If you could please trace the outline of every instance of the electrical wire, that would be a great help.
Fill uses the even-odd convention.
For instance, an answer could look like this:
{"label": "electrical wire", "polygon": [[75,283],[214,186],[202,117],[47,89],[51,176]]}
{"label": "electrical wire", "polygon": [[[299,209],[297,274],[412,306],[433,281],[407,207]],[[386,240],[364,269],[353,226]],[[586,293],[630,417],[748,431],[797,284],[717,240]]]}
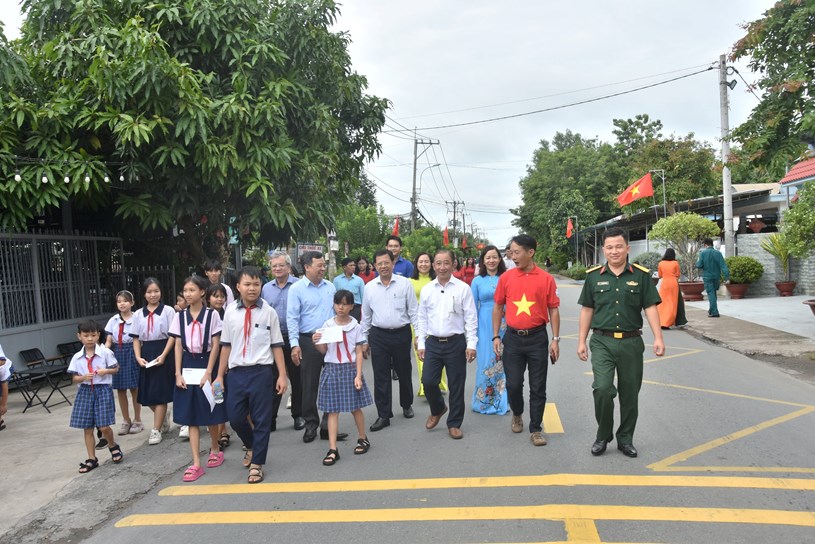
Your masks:
{"label": "electrical wire", "polygon": [[755,92],[752,85],[748,83],[745,79],[735,67],[730,67],[739,77],[751,93],[757,100],[761,101],[761,99]]}
{"label": "electrical wire", "polygon": [[684,75],[631,89],[593,98],[537,110],[473,121],[467,122],[417,128],[416,130],[420,130],[424,131],[477,125],[533,115],[541,113],[574,107],[580,105],[601,101],[620,96],[663,85],[700,74],[714,69],[712,66],[711,67]]}

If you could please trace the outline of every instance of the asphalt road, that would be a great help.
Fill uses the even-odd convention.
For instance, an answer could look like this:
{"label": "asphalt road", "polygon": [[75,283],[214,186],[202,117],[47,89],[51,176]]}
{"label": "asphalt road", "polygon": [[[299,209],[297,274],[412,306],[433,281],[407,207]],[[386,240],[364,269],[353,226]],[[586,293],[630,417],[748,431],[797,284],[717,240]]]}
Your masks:
{"label": "asphalt road", "polygon": [[[595,434],[589,365],[575,356],[579,287],[562,284],[562,360],[550,368],[546,425],[549,445],[533,448],[527,433],[511,434],[509,416],[484,416],[467,411],[463,424],[464,440],[450,440],[443,424],[428,433],[423,424],[429,412],[425,399],[416,399],[414,419],[393,418],[391,427],[369,435],[373,448],[364,456],[352,455],[353,440],[341,444],[341,459],[335,467],[322,467],[327,442],[303,443],[287,417],[281,418],[272,439],[264,484],[246,486],[246,470],[240,466],[241,451],[237,439],[226,453],[227,461],[194,484],[182,484],[180,471],[155,460],[156,470],[173,474],[141,490],[142,494],[106,519],[97,519],[79,539],[90,543],[197,542],[420,542],[760,542],[807,543],[815,541],[815,433],[815,387],[770,365],[697,340],[683,331],[666,331],[667,356],[657,359],[646,346],[645,380],[640,397],[640,418],[634,441],[641,455],[635,459],[625,458],[613,444],[603,457],[592,457],[588,451]],[[114,482],[84,497],[70,496],[72,512],[88,512],[124,484]],[[353,420],[347,413],[340,418],[341,430],[352,432]],[[365,410],[368,426],[375,418],[374,407]],[[468,399],[474,382],[474,364],[468,378]],[[136,475],[150,472],[150,466],[139,466]],[[173,449],[187,448],[186,442],[172,445]],[[148,462],[134,455],[128,462]]]}

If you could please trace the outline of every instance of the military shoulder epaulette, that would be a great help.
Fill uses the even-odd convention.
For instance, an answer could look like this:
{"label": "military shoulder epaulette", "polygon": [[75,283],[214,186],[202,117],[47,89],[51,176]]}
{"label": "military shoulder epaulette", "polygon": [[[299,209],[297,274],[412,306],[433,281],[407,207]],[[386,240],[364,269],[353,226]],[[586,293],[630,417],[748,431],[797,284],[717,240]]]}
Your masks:
{"label": "military shoulder epaulette", "polygon": [[641,265],[637,263],[632,263],[632,266],[646,273],[650,273],[651,272],[648,268]]}
{"label": "military shoulder epaulette", "polygon": [[587,274],[602,268],[602,265],[597,265],[595,266],[590,268],[586,270],[586,272]]}

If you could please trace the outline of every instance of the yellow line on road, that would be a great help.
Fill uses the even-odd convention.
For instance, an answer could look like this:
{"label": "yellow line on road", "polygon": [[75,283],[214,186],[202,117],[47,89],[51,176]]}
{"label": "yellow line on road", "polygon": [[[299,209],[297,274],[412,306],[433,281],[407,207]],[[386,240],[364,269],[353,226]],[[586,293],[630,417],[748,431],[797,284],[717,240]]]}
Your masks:
{"label": "yellow line on road", "polygon": [[128,516],[116,523],[116,527],[187,525],[346,523],[436,521],[521,520],[526,519],[547,520],[588,519],[595,520],[662,521],[713,523],[766,524],[808,527],[815,527],[815,512],[754,509],[659,507],[604,505],[548,504],[549,505],[380,509],[246,511],[140,514]]}
{"label": "yellow line on road", "polygon": [[593,520],[581,519],[565,519],[565,528],[567,535],[567,541],[571,542],[600,543],[601,541],[596,525]]}
{"label": "yellow line on road", "polygon": [[544,431],[549,434],[560,434],[565,432],[555,403],[546,403],[543,419],[543,423]]}
{"label": "yellow line on road", "polygon": [[[644,360],[645,364],[663,361],[669,359],[688,356],[705,351],[697,348],[693,350],[689,350],[684,353],[678,353],[670,355],[665,355]],[[666,349],[681,349],[679,348],[671,348],[670,346]]]}
{"label": "yellow line on road", "polygon": [[760,401],[798,407],[806,407],[815,408],[815,406],[805,404],[747,395],[723,391],[667,383],[644,380],[643,384],[655,385],[691,391],[701,392],[744,399]]}
{"label": "yellow line on road", "polygon": [[291,482],[248,484],[173,486],[160,490],[159,496],[192,496],[275,493],[325,493],[410,490],[521,487],[569,486],[716,488],[759,489],[790,491],[815,491],[815,480],[811,479],[745,477],[701,476],[621,475],[593,474],[551,474],[545,475],[491,477],[439,478],[416,479]]}
{"label": "yellow line on road", "polygon": [[[689,449],[647,466],[647,468],[657,471],[661,470],[721,446],[732,442],[768,428],[784,423],[796,418],[815,412],[815,407],[806,407],[785,415],[757,424]],[[761,467],[754,467],[751,471],[761,472],[766,470]]]}

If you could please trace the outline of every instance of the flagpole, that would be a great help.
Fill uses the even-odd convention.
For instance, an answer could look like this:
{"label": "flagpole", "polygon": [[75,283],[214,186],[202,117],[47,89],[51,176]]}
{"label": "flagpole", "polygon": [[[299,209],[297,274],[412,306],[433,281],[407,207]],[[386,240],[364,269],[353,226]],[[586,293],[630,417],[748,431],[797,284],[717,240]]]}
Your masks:
{"label": "flagpole", "polygon": [[[651,173],[655,173],[660,175],[661,177],[663,193],[663,217],[667,217],[666,193],[665,184],[665,169],[653,169],[648,171]],[[655,202],[655,196],[654,199]]]}

